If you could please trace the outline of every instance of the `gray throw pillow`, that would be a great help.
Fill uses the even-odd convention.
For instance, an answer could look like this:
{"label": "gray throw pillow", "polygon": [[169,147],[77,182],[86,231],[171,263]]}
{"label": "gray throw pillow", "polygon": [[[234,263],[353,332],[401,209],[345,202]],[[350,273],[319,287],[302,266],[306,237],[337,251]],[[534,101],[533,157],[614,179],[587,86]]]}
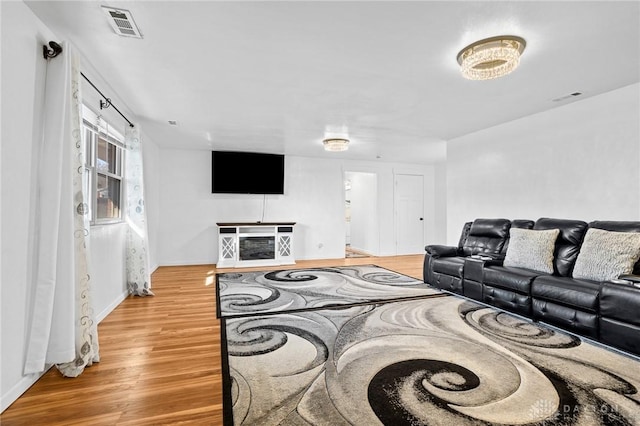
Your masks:
{"label": "gray throw pillow", "polygon": [[550,274],[554,272],[553,262],[554,258],[555,243],[559,233],[559,229],[541,230],[533,230],[517,228],[510,228],[510,234],[509,243],[503,265],[508,266],[525,268]]}
{"label": "gray throw pillow", "polygon": [[623,275],[632,273],[634,265],[640,257],[640,233],[632,232],[620,232],[608,231],[595,228],[589,228],[586,234],[576,261],[573,272],[573,277],[599,281],[605,281],[618,278]]}

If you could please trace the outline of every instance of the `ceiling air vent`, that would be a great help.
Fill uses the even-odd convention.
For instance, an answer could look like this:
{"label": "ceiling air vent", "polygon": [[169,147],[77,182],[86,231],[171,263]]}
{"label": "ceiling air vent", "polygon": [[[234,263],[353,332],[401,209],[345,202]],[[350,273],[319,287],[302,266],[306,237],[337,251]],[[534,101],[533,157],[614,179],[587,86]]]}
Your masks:
{"label": "ceiling air vent", "polygon": [[143,38],[131,14],[128,10],[114,8],[106,6],[102,6],[103,9],[108,16],[108,20],[111,26],[117,34],[126,37]]}
{"label": "ceiling air vent", "polygon": [[575,97],[582,95],[582,93],[580,92],[575,92],[570,94],[553,99],[551,100],[554,102],[558,102],[562,101]]}

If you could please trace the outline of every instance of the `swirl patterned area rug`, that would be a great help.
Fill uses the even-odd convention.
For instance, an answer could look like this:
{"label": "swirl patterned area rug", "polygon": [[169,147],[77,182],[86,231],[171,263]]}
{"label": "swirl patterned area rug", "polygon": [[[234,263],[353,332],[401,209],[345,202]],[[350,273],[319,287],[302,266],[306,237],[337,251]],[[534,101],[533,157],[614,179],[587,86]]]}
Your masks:
{"label": "swirl patterned area rug", "polygon": [[640,361],[575,337],[455,296],[442,294],[421,299],[407,300],[232,318],[222,318],[224,408],[226,425],[596,425],[640,425]]}
{"label": "swirl patterned area rug", "polygon": [[299,269],[272,271],[226,273],[216,274],[218,317],[228,317],[254,315],[261,313],[307,310],[331,307],[437,295],[444,293],[414,278],[374,265],[357,266]]}

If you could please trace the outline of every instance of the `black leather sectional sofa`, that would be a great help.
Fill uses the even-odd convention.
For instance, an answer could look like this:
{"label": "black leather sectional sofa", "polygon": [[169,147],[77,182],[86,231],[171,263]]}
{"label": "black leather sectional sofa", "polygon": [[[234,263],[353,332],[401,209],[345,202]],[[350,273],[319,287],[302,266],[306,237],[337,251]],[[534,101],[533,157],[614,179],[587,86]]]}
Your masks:
{"label": "black leather sectional sofa", "polygon": [[[636,259],[631,274],[604,280],[573,277],[575,265],[589,229],[629,233],[640,233],[640,222],[606,221],[585,222],[580,220],[541,218],[537,220],[477,219],[464,225],[458,246],[429,245],[425,248],[424,271],[424,281],[436,287],[539,321],[559,327],[636,355],[640,355],[640,259]],[[543,272],[525,267],[513,266],[513,262],[505,265],[512,228],[557,232],[557,237],[553,246],[552,271]],[[585,248],[582,266],[588,254]]]}

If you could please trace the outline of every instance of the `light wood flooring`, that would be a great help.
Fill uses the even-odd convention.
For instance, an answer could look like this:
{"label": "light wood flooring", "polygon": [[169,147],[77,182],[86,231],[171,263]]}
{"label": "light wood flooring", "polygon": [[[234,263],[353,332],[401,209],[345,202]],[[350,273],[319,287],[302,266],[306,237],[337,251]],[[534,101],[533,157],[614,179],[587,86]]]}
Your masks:
{"label": "light wood flooring", "polygon": [[[215,269],[214,265],[159,267],[152,276],[152,286],[155,296],[145,298],[129,297],[103,320],[98,327],[101,361],[88,368],[78,378],[63,378],[54,367],[0,415],[1,426],[20,425],[38,426],[43,425],[222,425],[222,393],[219,321],[216,317],[215,272],[242,271],[238,269]],[[422,280],[423,255],[379,257],[302,261],[288,268],[375,264]],[[279,269],[262,267],[243,270]]]}

